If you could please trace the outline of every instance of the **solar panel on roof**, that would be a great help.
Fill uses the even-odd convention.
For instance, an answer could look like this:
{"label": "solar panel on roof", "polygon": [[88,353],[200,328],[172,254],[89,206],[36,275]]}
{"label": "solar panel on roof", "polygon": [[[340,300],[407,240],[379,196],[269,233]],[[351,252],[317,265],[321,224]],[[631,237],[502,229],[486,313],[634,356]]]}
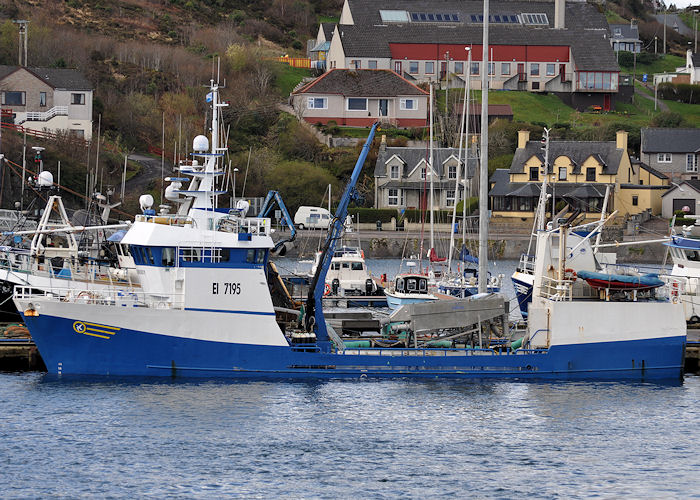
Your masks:
{"label": "solar panel on roof", "polygon": [[448,23],[459,22],[459,18],[458,14],[450,13],[429,13],[411,12],[410,17],[413,22],[446,22]]}

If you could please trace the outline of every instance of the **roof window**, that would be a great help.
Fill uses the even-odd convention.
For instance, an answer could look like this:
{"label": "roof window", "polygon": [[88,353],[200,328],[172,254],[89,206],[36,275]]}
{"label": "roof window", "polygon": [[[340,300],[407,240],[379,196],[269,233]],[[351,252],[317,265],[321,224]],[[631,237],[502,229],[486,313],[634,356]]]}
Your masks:
{"label": "roof window", "polygon": [[546,14],[542,13],[522,13],[521,15],[522,23],[530,25],[548,25],[548,19]]}
{"label": "roof window", "polygon": [[379,10],[382,22],[389,23],[408,23],[409,19],[408,12],[404,10]]}

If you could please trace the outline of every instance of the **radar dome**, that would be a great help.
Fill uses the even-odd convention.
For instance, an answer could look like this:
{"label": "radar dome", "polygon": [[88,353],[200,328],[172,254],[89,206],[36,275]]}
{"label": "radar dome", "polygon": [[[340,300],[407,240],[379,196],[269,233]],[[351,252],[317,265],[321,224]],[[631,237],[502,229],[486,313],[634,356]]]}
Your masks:
{"label": "radar dome", "polygon": [[185,201],[184,198],[180,197],[180,194],[174,191],[179,191],[182,187],[181,182],[176,181],[168,185],[165,190],[165,198],[171,201],[179,203]]}
{"label": "radar dome", "polygon": [[209,142],[207,137],[203,135],[199,135],[194,138],[193,143],[193,150],[201,152],[202,151],[207,151],[209,148]]}
{"label": "radar dome", "polygon": [[53,175],[48,171],[43,171],[39,173],[38,178],[38,185],[41,187],[49,187],[53,185]]}
{"label": "radar dome", "polygon": [[154,200],[151,194],[145,194],[140,196],[139,201],[140,206],[142,210],[146,210],[151,208],[153,206]]}

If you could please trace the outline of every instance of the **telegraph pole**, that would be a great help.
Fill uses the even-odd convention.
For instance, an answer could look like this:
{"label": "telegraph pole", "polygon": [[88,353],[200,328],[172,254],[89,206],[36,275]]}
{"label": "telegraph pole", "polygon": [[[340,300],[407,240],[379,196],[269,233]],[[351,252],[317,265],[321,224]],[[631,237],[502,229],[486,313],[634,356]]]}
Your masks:
{"label": "telegraph pole", "polygon": [[12,22],[18,25],[19,31],[18,57],[19,61],[19,66],[27,66],[27,58],[28,36],[28,23],[31,21],[23,20],[13,20]]}

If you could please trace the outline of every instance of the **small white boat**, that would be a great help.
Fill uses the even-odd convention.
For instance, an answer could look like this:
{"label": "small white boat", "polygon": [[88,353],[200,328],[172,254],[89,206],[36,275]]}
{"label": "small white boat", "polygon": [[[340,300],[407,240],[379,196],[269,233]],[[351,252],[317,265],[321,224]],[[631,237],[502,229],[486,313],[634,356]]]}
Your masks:
{"label": "small white boat", "polygon": [[[325,295],[343,296],[352,295],[372,295],[377,293],[378,287],[367,268],[362,249],[346,246],[335,249],[325,281]],[[311,278],[315,274],[321,257],[321,252],[318,252],[310,273]]]}
{"label": "small white boat", "polygon": [[390,291],[386,288],[384,292],[387,298],[387,304],[390,309],[394,310],[404,305],[420,303],[437,300],[439,298],[428,291],[428,277],[420,274],[406,273],[408,274],[401,274],[396,276],[393,286]]}

